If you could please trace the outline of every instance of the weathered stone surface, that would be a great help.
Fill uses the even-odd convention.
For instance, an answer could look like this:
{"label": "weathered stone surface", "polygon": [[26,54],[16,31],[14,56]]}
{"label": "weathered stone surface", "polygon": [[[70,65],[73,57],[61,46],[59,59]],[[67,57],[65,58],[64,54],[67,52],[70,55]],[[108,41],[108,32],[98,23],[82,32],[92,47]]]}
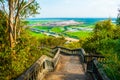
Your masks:
{"label": "weathered stone surface", "polygon": [[78,56],[70,56],[60,55],[60,60],[54,72],[49,72],[51,73],[47,74],[44,80],[86,80],[85,72],[84,71],[81,64]]}

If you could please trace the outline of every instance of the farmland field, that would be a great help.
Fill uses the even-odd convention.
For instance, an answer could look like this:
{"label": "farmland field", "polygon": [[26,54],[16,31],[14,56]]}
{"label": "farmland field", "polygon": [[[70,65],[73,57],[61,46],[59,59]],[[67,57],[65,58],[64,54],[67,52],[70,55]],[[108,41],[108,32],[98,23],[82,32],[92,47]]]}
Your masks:
{"label": "farmland field", "polygon": [[[92,31],[94,27],[96,22],[99,21],[107,19],[105,18],[45,18],[41,19],[32,19],[28,20],[29,24],[30,26],[31,24],[31,28],[33,28],[37,30],[30,32],[33,34],[31,35],[43,37],[44,35],[43,33],[51,34],[51,33],[55,35],[58,35],[59,34],[66,37],[66,36],[69,37],[78,39],[82,38],[86,38],[90,36],[92,33]],[[63,24],[68,24],[69,21],[69,23],[73,22],[75,23],[79,23],[81,24],[73,25],[64,25],[63,27]],[[113,18],[112,20],[114,20]],[[60,25],[61,23],[61,27]],[[35,32],[36,31],[38,32]]]}
{"label": "farmland field", "polygon": [[69,36],[74,37],[76,36],[79,40],[81,38],[85,38],[89,37],[92,33],[93,32],[85,31],[79,31],[77,32],[69,32],[65,33]]}

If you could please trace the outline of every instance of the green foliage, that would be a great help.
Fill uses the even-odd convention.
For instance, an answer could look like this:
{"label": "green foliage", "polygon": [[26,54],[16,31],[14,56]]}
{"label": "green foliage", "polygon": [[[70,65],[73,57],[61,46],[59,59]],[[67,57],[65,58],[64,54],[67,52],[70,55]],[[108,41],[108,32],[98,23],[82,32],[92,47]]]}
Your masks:
{"label": "green foliage", "polygon": [[120,26],[120,9],[119,11],[116,22],[117,26]]}
{"label": "green foliage", "polygon": [[[120,75],[119,77],[120,73],[120,55],[113,53],[115,54],[103,54],[109,58],[106,60],[106,64],[103,64],[104,70],[107,74],[110,79],[113,80],[120,80]],[[111,57],[111,55],[112,55],[112,56]]]}
{"label": "green foliage", "polygon": [[62,27],[54,27],[50,30],[53,32],[60,33],[64,31],[64,28]]}
{"label": "green foliage", "polygon": [[[37,39],[34,37],[32,37],[28,34],[25,33],[27,32],[23,30],[21,34],[20,38],[17,39],[17,44],[15,48],[14,49],[16,52],[16,54],[11,54],[11,49],[10,51],[9,46],[7,46],[3,47],[1,52],[0,53],[0,72],[1,70],[0,75],[0,80],[9,80],[14,78],[18,76],[22,73],[29,67],[32,66],[30,65],[34,63],[33,62],[37,60],[42,54],[42,50],[41,52],[39,48],[39,43]],[[35,41],[36,43],[36,44],[32,42]]]}
{"label": "green foliage", "polygon": [[94,30],[95,32],[103,30],[104,30],[110,31],[116,28],[114,26],[111,22],[111,20],[105,20],[107,21],[102,21],[97,23],[95,26]]}
{"label": "green foliage", "polygon": [[41,38],[48,37],[43,34],[34,32],[27,30],[28,33],[32,36],[37,38]]}
{"label": "green foliage", "polygon": [[97,39],[97,37],[99,38],[103,38],[112,37],[110,38],[114,37],[114,31],[116,28],[114,24],[112,24],[111,20],[108,20],[99,22],[95,25],[94,31],[94,35]]}
{"label": "green foliage", "polygon": [[108,41],[115,38],[116,35],[114,35],[116,29],[115,24],[114,26],[111,22],[111,20],[107,20],[107,21],[98,22],[95,26],[94,31],[91,37],[89,37],[83,46],[87,51],[91,51],[93,53],[100,53],[99,49],[97,48],[101,48],[105,46],[106,46],[107,42],[109,45],[109,42]]}
{"label": "green foliage", "polygon": [[11,50],[10,50],[8,41],[9,39],[8,33],[7,18],[4,12],[0,10],[0,19],[1,17],[0,22],[0,80],[5,80],[4,77],[5,75],[7,80],[9,79],[9,70],[11,70],[11,55],[10,57]]}
{"label": "green foliage", "polygon": [[14,48],[16,52],[16,54],[11,54],[11,52],[9,48],[6,48],[9,46],[4,47],[5,49],[5,51],[1,51],[0,54],[0,72],[1,70],[0,75],[0,80],[8,80],[13,79],[20,75],[21,74],[33,64],[40,56],[44,54],[45,55],[51,56],[47,50],[43,48],[50,47],[54,47],[59,45],[62,46],[65,42],[64,38],[60,38],[48,37],[39,38],[35,36],[31,36],[28,31],[24,30],[22,30],[21,35],[17,40],[17,44],[15,48]]}
{"label": "green foliage", "polygon": [[0,51],[4,50],[3,51],[5,50],[3,48],[7,45],[8,47],[9,43],[8,42],[9,38],[8,31],[7,20],[7,16],[3,13],[5,12],[0,11],[0,19],[1,17],[0,22]]}
{"label": "green foliage", "polygon": [[[3,4],[1,3],[0,6],[1,6],[0,11],[0,80],[12,80],[19,76],[22,73],[32,65],[40,56],[46,52],[47,51],[43,49],[42,51],[40,44],[40,43],[38,39],[32,36],[29,35],[31,34],[27,34],[26,30],[24,30],[26,28],[25,24],[26,24],[29,22],[21,21],[21,17],[22,19],[24,18],[32,15],[38,13],[37,10],[39,7],[38,3],[34,1],[35,2],[30,2],[33,0],[27,1],[29,0],[20,0],[16,1],[8,0],[0,0],[0,2],[1,2],[5,2]],[[11,52],[9,35],[10,31],[15,39],[16,36],[13,34],[21,32],[19,33],[21,34],[17,34],[17,38],[15,42],[15,47],[11,48],[13,49]],[[9,9],[9,7],[13,9],[7,10],[5,11],[8,12],[5,14],[3,7],[4,5],[5,9]],[[8,23],[11,23],[12,17],[14,22],[14,23],[11,24],[14,26],[9,26]],[[11,20],[9,20],[9,16],[12,16]],[[13,12],[13,16],[11,13],[9,14],[6,14],[9,13],[9,12]],[[15,24],[19,26],[16,26],[17,29],[15,29]],[[9,3],[11,3],[11,5],[6,5]],[[23,28],[21,27],[25,26],[24,27],[24,29]],[[13,27],[13,31],[12,29]]]}
{"label": "green foliage", "polygon": [[60,46],[62,46],[66,41],[64,38],[64,37],[57,38],[53,37],[46,37],[44,38],[43,38],[39,40],[42,47],[55,47],[59,45]]}
{"label": "green foliage", "polygon": [[67,44],[64,44],[64,47],[71,49],[81,48],[81,43],[75,42],[71,42]]}
{"label": "green foliage", "polygon": [[120,37],[120,27],[116,27],[116,29],[114,31],[114,37],[115,39],[119,39]]}
{"label": "green foliage", "polygon": [[21,34],[21,35],[17,40],[17,44],[15,48],[14,48],[16,52],[16,54],[11,54],[11,51],[8,46],[5,46],[4,49],[6,51],[1,51],[0,54],[0,80],[8,80],[13,79],[15,78],[21,74],[33,64],[40,56],[44,54],[45,55],[51,56],[49,52],[44,48],[49,47],[54,47],[59,45],[62,46],[65,42],[64,38],[59,38],[49,37],[45,37],[39,38],[41,37],[31,36],[27,29],[26,30],[22,29]]}
{"label": "green foliage", "polygon": [[116,21],[118,27],[119,25],[120,27],[120,17],[118,17]]}
{"label": "green foliage", "polygon": [[[25,17],[34,16],[35,14],[39,14],[39,12],[37,11],[40,7],[38,3],[34,0],[34,2],[33,2],[23,10],[21,11],[20,15],[23,19]],[[28,2],[29,1],[23,1],[22,6],[26,5]]]}
{"label": "green foliage", "polygon": [[77,32],[66,32],[66,35],[71,37],[81,39],[82,38],[86,38],[90,36],[91,34],[91,32],[87,31],[79,31]]}
{"label": "green foliage", "polygon": [[12,60],[10,55],[10,51],[8,50],[9,51],[1,52],[0,53],[0,80],[8,80],[12,77],[10,76],[11,72],[10,71],[12,70],[11,66],[11,62]]}
{"label": "green foliage", "polygon": [[119,27],[117,27],[110,21],[112,20],[105,20],[107,21],[98,22],[95,26],[94,32],[91,37],[87,38],[83,44],[83,48],[89,53],[96,54],[101,54],[107,57],[109,59],[107,59],[105,64],[103,65],[104,67],[104,69],[108,76],[111,80],[120,80],[120,56],[119,52],[120,54],[120,47],[119,49],[120,43],[120,34]]}
{"label": "green foliage", "polygon": [[50,31],[49,30],[53,27],[46,26],[36,26],[32,27],[40,30]]}

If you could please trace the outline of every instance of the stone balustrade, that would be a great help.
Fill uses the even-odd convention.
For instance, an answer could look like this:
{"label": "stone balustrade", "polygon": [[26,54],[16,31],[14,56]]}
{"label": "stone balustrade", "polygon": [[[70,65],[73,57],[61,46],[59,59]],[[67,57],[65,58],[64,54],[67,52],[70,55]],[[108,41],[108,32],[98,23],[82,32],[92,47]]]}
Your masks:
{"label": "stone balustrade", "polygon": [[54,58],[47,57],[46,55],[41,56],[29,69],[16,79],[17,80],[42,80],[46,74],[50,71],[53,71],[57,64],[59,60],[60,56],[59,57],[60,51],[60,49],[57,49],[55,51],[57,50],[56,55],[55,54]]}
{"label": "stone balustrade", "polygon": [[70,49],[62,47],[56,47],[52,49],[52,52],[55,56],[52,58],[48,57],[44,55],[39,58],[29,69],[16,79],[17,80],[42,80],[47,73],[54,70],[56,67],[59,61],[60,57],[60,52],[61,54],[70,55],[78,55],[80,57],[80,61],[83,67],[84,71],[89,72],[93,75],[94,75],[93,80],[109,80],[102,69],[97,66],[100,63],[97,61],[101,61],[105,60],[105,57],[100,55],[92,55],[86,54],[83,48],[75,49],[71,50],[73,49]]}

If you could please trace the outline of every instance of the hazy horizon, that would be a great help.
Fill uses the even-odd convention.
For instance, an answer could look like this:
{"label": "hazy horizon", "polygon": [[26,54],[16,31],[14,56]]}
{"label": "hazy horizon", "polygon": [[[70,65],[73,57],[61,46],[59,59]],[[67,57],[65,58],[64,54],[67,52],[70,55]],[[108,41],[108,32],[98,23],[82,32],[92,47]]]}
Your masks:
{"label": "hazy horizon", "polygon": [[[98,18],[109,19],[109,17],[29,17],[32,18]],[[110,17],[110,19],[117,19],[117,17]]]}

